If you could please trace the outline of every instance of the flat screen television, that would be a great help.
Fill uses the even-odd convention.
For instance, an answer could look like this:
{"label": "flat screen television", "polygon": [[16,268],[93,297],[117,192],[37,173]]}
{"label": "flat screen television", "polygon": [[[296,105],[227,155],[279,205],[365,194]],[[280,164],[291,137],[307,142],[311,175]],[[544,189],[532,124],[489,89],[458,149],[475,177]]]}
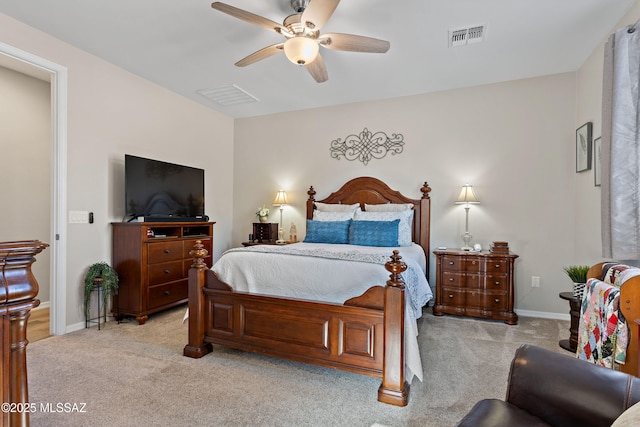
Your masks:
{"label": "flat screen television", "polygon": [[138,217],[145,217],[145,220],[185,219],[194,220],[204,218],[204,170],[192,167],[139,157],[125,154],[125,183],[126,215],[134,219]]}

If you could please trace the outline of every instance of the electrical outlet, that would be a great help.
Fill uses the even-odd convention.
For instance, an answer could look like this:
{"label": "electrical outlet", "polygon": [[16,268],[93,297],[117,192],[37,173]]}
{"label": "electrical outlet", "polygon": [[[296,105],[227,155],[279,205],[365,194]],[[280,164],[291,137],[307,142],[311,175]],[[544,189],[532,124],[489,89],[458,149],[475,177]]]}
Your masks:
{"label": "electrical outlet", "polygon": [[534,288],[539,288],[540,286],[540,277],[538,276],[532,276],[531,279],[531,286]]}

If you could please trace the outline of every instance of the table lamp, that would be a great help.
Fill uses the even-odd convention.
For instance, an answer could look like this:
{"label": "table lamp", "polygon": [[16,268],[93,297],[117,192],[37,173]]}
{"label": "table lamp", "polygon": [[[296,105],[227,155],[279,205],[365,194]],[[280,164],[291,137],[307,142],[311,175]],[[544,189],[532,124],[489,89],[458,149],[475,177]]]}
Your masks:
{"label": "table lamp", "polygon": [[455,202],[455,204],[465,204],[466,217],[465,224],[465,233],[461,236],[464,243],[462,249],[468,251],[472,249],[470,243],[472,236],[469,232],[468,221],[469,214],[470,204],[475,204],[480,203],[475,194],[473,188],[470,184],[466,184],[462,186],[462,187],[458,197]]}
{"label": "table lamp", "polygon": [[279,207],[280,211],[280,220],[278,232],[278,239],[275,243],[283,244],[287,242],[284,239],[284,234],[282,218],[284,206],[287,204],[287,199],[285,190],[279,190],[276,195],[275,199],[272,204]]}

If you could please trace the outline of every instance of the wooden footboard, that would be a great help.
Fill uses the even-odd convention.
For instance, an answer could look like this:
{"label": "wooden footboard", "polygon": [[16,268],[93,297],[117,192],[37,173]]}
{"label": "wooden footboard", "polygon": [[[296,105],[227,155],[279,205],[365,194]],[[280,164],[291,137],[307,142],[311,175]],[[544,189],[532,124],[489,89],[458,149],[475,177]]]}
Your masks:
{"label": "wooden footboard", "polygon": [[401,406],[408,404],[409,386],[405,380],[404,351],[404,283],[400,275],[407,267],[396,250],[385,267],[391,273],[386,285],[372,287],[361,296],[346,301],[343,305],[274,297],[235,292],[206,267],[204,262],[207,252],[198,240],[193,250],[194,264],[189,273],[189,342],[184,349],[184,356],[199,358],[212,351],[212,344],[216,344],[357,373],[382,378],[378,393],[378,401]]}

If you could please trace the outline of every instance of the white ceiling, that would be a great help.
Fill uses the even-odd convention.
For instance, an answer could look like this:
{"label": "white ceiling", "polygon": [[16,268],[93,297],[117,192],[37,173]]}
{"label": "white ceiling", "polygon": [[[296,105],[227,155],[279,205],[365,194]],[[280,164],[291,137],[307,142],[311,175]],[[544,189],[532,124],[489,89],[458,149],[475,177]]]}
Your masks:
{"label": "white ceiling", "polygon": [[[278,34],[236,19],[211,8],[208,0],[0,0],[0,11],[147,79],[230,116],[236,118],[395,97],[573,71],[577,69],[637,0],[343,0],[320,33],[336,32],[356,34],[388,40],[392,46],[385,55],[321,50],[329,75],[328,82],[317,84],[304,68],[290,63],[282,53],[243,68],[234,67],[233,63],[255,51],[283,40]],[[279,22],[292,12],[289,0],[226,0],[229,4]],[[234,84],[257,98],[258,102],[225,107],[199,94],[198,90],[215,89]],[[448,47],[448,29],[486,24],[485,40],[479,43],[453,48]]]}

